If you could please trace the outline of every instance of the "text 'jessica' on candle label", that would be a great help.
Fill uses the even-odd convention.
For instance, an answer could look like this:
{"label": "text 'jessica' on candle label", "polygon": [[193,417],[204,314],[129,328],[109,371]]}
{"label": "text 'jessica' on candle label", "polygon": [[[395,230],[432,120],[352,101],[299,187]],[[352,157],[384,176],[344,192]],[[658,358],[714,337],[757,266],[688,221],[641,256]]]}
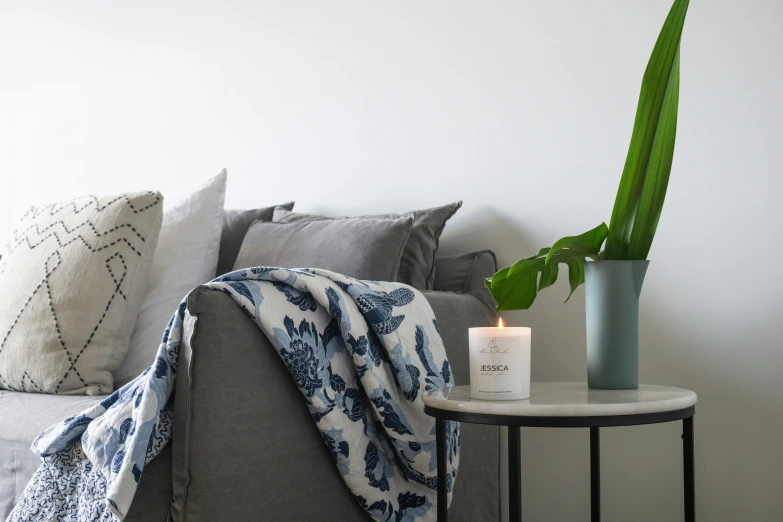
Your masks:
{"label": "text 'jessica' on candle label", "polygon": [[520,378],[508,378],[513,374],[518,375],[522,368],[522,352],[518,349],[514,350],[514,345],[519,343],[516,339],[509,337],[490,337],[485,339],[485,344],[478,347],[479,374],[481,378],[477,384],[480,392],[496,394],[516,394],[522,391],[522,383]]}

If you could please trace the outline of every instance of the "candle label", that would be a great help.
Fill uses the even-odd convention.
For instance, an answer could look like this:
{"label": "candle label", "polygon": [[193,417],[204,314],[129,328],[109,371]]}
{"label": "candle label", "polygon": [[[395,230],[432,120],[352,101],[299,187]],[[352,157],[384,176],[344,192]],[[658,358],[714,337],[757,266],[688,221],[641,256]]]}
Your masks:
{"label": "candle label", "polygon": [[523,364],[523,356],[519,344],[519,339],[515,337],[487,337],[477,344],[475,360],[478,364],[479,377],[474,384],[481,393],[501,394],[514,394],[522,392],[522,382],[521,375]]}

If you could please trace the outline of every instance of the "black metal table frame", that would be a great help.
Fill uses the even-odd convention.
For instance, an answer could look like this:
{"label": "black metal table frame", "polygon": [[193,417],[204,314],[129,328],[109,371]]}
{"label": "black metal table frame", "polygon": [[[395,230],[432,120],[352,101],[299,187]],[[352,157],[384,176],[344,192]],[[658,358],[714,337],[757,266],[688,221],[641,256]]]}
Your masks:
{"label": "black metal table frame", "polygon": [[600,522],[601,515],[600,498],[600,449],[599,428],[651,424],[683,420],[683,440],[684,500],[685,522],[695,522],[694,429],[695,405],[682,409],[664,412],[628,415],[569,417],[541,417],[483,414],[445,410],[425,405],[425,412],[436,419],[437,470],[438,474],[438,509],[437,522],[447,522],[447,496],[445,476],[447,472],[445,422],[449,420],[468,423],[508,426],[509,509],[509,522],[522,522],[521,467],[521,448],[520,427],[590,428],[591,522]]}

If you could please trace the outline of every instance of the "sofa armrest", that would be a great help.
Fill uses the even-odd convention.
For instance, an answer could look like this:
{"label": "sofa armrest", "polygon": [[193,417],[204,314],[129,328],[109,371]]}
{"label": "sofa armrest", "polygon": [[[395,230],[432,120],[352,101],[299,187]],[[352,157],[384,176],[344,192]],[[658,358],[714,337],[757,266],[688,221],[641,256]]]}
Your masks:
{"label": "sofa armrest", "polygon": [[343,481],[310,415],[304,399],[277,353],[257,325],[224,292],[200,286],[188,296],[176,391],[172,463],[174,488],[172,517],[175,522],[212,520],[257,521],[261,515],[264,520],[366,520],[366,516]]}
{"label": "sofa armrest", "polygon": [[[463,423],[461,427],[461,444],[459,469],[449,513],[449,520],[496,521],[500,519],[500,466],[500,428],[496,426]],[[461,293],[434,291],[423,291],[424,295],[432,307],[447,354],[456,385],[470,384],[468,328],[472,327],[493,326],[497,323],[497,316],[493,308],[477,295],[465,292]],[[498,441],[492,445],[489,441]]]}
{"label": "sofa armrest", "polygon": [[[320,520],[363,521],[368,519],[343,481],[309,413],[304,400],[284,364],[261,330],[225,293],[202,286],[189,294],[175,398],[175,424],[172,442],[173,488],[172,518],[175,522],[210,520],[256,521],[261,512],[267,520]],[[463,452],[450,518],[456,521],[499,520],[498,479],[499,444],[486,443],[499,440],[496,426],[464,425],[462,436]],[[457,383],[467,383],[467,326],[489,323],[494,313],[475,296],[439,292],[424,293],[434,310],[450,356]]]}

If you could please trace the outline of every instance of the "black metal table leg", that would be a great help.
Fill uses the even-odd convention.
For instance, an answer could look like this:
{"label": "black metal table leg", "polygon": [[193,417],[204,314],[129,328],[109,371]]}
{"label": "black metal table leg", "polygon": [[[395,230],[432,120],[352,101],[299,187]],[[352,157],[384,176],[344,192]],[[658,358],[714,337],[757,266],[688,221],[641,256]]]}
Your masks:
{"label": "black metal table leg", "polygon": [[437,465],[438,480],[437,501],[438,505],[437,510],[437,522],[447,522],[447,511],[448,507],[447,494],[447,460],[446,453],[447,449],[445,429],[447,420],[441,418],[436,418],[436,443]]}
{"label": "black metal table leg", "polygon": [[508,464],[509,486],[509,522],[521,522],[522,518],[521,467],[521,444],[520,427],[516,426],[508,427]]}
{"label": "black metal table leg", "polygon": [[590,427],[590,470],[591,492],[591,522],[600,522],[601,517],[600,496],[601,498],[600,479],[600,444],[599,427]]}
{"label": "black metal table leg", "polygon": [[684,500],[685,522],[695,522],[695,492],[694,453],[694,428],[693,417],[683,418],[683,436],[684,478]]}

